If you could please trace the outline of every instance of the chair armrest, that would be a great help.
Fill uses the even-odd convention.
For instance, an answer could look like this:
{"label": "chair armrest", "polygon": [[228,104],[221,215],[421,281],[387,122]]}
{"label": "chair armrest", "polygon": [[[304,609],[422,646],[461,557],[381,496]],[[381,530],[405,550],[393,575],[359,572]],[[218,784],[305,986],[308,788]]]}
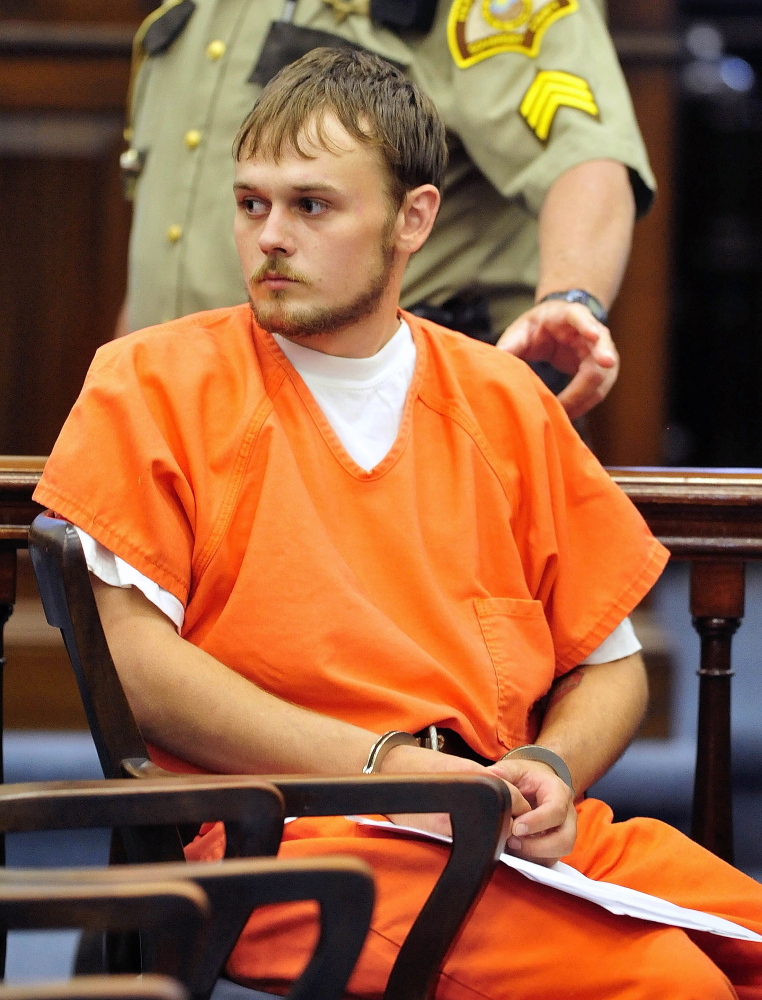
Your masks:
{"label": "chair armrest", "polygon": [[336,856],[328,858],[292,859],[256,858],[227,859],[221,862],[182,862],[121,866],[102,869],[0,870],[0,915],[4,889],[19,884],[27,888],[38,886],[42,893],[51,888],[58,891],[68,886],[73,892],[84,886],[96,891],[113,886],[134,886],[142,888],[149,882],[192,881],[206,895],[212,912],[207,932],[191,966],[181,977],[190,987],[195,999],[207,998],[252,911],[263,905],[314,899],[320,906],[321,932],[315,952],[289,995],[289,1000],[340,1000],[367,935],[374,901],[373,877],[370,868],[360,859]]}
{"label": "chair armrest", "polygon": [[[276,854],[280,842],[284,812],[284,797],[272,784],[253,776],[174,775],[137,783],[121,779],[82,781],[61,781],[0,785],[0,833],[118,826],[128,838],[130,828],[140,828],[141,836],[132,839],[131,861],[159,861],[167,859],[161,850],[162,827],[179,824],[199,824],[211,820],[224,820],[230,843],[230,854],[248,856]],[[158,843],[151,839],[153,828],[157,828]]]}
{"label": "chair armrest", "polygon": [[43,983],[6,985],[0,986],[0,1000],[188,1000],[188,993],[177,980],[166,976],[149,974],[138,977],[128,975],[100,976],[76,976],[64,981],[51,981]]}
{"label": "chair armrest", "polygon": [[[510,822],[510,795],[505,783],[490,775],[436,776],[370,776],[326,778],[278,775],[264,777],[283,793],[287,815],[298,816],[443,812],[451,816],[453,843],[448,863],[414,923],[400,950],[385,991],[385,1000],[410,1000],[427,996],[458,930],[489,879],[505,844]],[[160,775],[163,771],[144,758],[123,761],[124,772],[137,777]]]}
{"label": "chair armrest", "polygon": [[190,987],[193,983],[190,972],[195,964],[211,909],[208,897],[200,886],[188,880],[187,873],[173,879],[144,873],[142,881],[119,879],[115,870],[107,879],[59,879],[59,870],[45,871],[36,870],[30,879],[22,871],[14,870],[12,874],[0,873],[0,925],[4,930],[73,928],[91,931],[123,931],[139,929],[150,934],[144,940],[150,944],[150,954],[146,955],[146,968],[177,978]]}

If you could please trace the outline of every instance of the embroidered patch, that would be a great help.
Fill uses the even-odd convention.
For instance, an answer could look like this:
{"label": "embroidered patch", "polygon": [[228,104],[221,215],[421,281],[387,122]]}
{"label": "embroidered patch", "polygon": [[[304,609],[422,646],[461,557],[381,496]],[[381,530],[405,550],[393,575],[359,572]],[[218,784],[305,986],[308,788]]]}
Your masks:
{"label": "embroidered patch", "polygon": [[585,112],[595,118],[599,118],[599,109],[589,85],[583,78],[563,71],[540,71],[526,92],[520,106],[520,112],[531,129],[543,143],[547,140],[555,115],[559,107],[565,106]]}
{"label": "embroidered patch", "polygon": [[578,10],[578,0],[492,0],[453,0],[448,19],[448,42],[451,54],[457,66],[464,69],[498,53],[516,52],[534,59],[538,54],[544,34],[555,21]]}

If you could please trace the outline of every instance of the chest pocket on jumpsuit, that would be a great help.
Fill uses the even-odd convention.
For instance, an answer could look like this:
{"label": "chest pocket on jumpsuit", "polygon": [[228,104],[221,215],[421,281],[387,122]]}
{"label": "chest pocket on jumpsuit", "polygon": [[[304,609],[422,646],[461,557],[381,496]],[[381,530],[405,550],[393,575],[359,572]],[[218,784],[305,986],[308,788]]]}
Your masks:
{"label": "chest pocket on jumpsuit", "polygon": [[534,720],[530,718],[533,706],[548,690],[554,679],[555,655],[553,641],[541,601],[527,599],[505,598],[475,598],[475,608],[485,643],[495,671],[497,683],[497,735],[501,743],[510,748],[532,741],[535,735]]}

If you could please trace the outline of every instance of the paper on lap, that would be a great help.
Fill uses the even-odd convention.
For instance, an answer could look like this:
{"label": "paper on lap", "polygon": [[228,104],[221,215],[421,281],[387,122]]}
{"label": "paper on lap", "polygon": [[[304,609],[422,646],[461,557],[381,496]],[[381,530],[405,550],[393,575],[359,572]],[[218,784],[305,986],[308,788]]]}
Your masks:
{"label": "paper on lap", "polygon": [[[503,853],[500,858],[501,862],[532,880],[594,903],[617,915],[625,915],[645,920],[752,942],[762,942],[762,936],[729,920],[699,911],[683,907],[642,892],[610,883],[590,879],[561,861],[550,868]],[[450,837],[428,833],[409,827],[361,816],[345,817],[359,824],[383,829],[397,835],[413,835],[427,839],[450,843]]]}

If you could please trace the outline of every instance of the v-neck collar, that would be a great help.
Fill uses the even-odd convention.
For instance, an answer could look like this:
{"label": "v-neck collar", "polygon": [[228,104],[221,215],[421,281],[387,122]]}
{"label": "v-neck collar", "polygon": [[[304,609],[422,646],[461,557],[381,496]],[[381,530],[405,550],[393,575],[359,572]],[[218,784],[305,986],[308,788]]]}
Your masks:
{"label": "v-neck collar", "polygon": [[[381,478],[393,468],[403,453],[409,439],[414,405],[423,379],[426,366],[426,349],[424,340],[406,316],[416,350],[416,362],[396,439],[387,454],[370,470],[363,469],[349,454],[302,378],[281,349],[274,337],[255,322],[251,314],[252,334],[264,348],[269,361],[279,368],[292,384],[332,453],[348,474],[358,481],[373,481]],[[268,373],[263,372],[266,384],[270,381],[267,377]]]}

